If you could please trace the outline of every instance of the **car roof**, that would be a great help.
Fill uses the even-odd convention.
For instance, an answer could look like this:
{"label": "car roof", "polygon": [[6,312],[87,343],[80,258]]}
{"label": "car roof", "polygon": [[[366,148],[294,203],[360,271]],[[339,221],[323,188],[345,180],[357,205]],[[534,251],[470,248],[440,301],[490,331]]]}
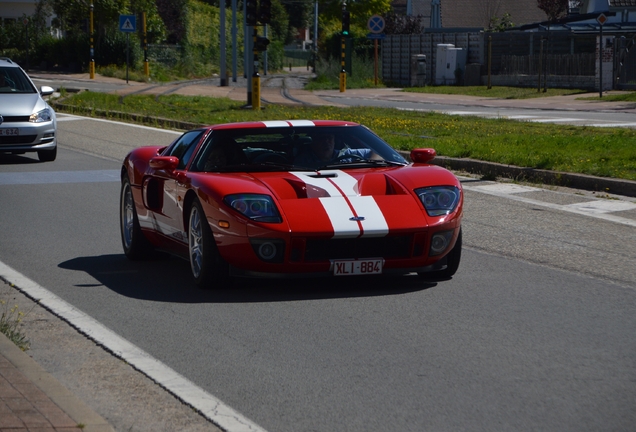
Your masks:
{"label": "car roof", "polygon": [[220,124],[208,126],[207,129],[212,130],[243,129],[281,128],[304,127],[336,127],[359,126],[358,123],[346,121],[324,120],[271,120],[269,121],[243,122]]}
{"label": "car roof", "polygon": [[0,66],[11,67],[19,67],[19,65],[18,64],[13,62],[10,58],[6,57],[0,57]]}

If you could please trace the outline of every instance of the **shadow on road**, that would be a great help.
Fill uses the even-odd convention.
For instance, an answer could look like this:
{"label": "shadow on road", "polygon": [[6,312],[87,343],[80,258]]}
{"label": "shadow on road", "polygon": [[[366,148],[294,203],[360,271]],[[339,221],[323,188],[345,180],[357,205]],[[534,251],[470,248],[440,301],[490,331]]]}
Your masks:
{"label": "shadow on road", "polygon": [[0,165],[11,165],[34,164],[38,164],[42,163],[37,158],[37,153],[33,152],[29,154],[34,157],[24,156],[26,155],[6,154],[0,153]]}
{"label": "shadow on road", "polygon": [[284,279],[259,279],[237,278],[230,285],[216,290],[200,290],[195,285],[190,272],[189,263],[176,257],[150,261],[131,262],[122,254],[75,258],[61,263],[58,267],[69,270],[83,271],[99,281],[99,285],[75,285],[88,290],[94,286],[104,286],[124,296],[146,300],[182,303],[238,303],[271,302],[381,296],[401,294],[423,290],[436,286],[435,282],[422,281],[417,275],[397,276],[351,276],[338,278]]}

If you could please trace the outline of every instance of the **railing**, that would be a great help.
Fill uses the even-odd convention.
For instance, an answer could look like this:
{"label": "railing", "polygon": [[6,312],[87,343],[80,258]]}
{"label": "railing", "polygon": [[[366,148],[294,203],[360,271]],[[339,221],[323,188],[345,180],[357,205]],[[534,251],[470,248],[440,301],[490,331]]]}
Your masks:
{"label": "railing", "polygon": [[501,55],[501,66],[499,70],[499,74],[508,75],[532,75],[538,73],[541,66],[541,74],[547,73],[549,75],[590,76],[594,76],[596,72],[596,55],[591,53],[583,54],[557,55],[529,55],[523,56]]}

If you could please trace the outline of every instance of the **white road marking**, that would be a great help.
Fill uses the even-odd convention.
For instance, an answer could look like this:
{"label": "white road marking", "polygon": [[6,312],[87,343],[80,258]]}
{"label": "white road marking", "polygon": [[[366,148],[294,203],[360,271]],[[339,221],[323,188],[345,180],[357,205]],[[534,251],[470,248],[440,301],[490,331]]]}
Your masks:
{"label": "white road marking", "polygon": [[254,423],[181,375],[112,331],[105,326],[38,284],[0,261],[0,277],[12,284],[19,290],[56,315],[67,321],[80,332],[93,340],[146,375],[151,379],[187,404],[227,432],[267,432],[263,428]]}
{"label": "white road marking", "polygon": [[625,211],[632,210],[636,209],[636,204],[623,201],[611,200],[600,200],[596,201],[577,203],[568,205],[567,207],[574,208],[592,213],[599,214],[615,212],[620,211]]}
{"label": "white road marking", "polygon": [[24,172],[10,172],[0,173],[0,185],[16,185],[39,184],[81,183],[100,182],[120,182],[120,170],[88,170],[86,171],[78,171]]}
{"label": "white road marking", "polygon": [[56,114],[56,120],[57,122],[64,121],[72,121],[83,120],[87,118],[82,117],[66,115],[62,116],[60,114]]}
{"label": "white road marking", "polygon": [[510,115],[510,116],[486,112],[466,111],[441,111],[419,108],[414,108],[396,107],[396,110],[422,112],[432,112],[449,115],[457,115],[476,116],[484,118],[491,118],[515,120],[520,120],[541,123],[557,123],[561,122],[566,123],[584,123],[579,126],[597,127],[621,127],[636,128],[636,122],[616,123],[585,123],[591,120],[588,119],[580,118],[547,118],[543,116],[525,115]]}
{"label": "white road marking", "polygon": [[533,118],[535,119],[530,119],[531,122],[544,123],[548,123],[567,122],[574,122],[583,121],[583,119],[573,118]]}
{"label": "white road marking", "polygon": [[596,123],[592,124],[588,124],[585,126],[596,127],[636,127],[636,123]]}
{"label": "white road marking", "polygon": [[[636,227],[636,220],[625,218],[611,214],[610,212],[619,210],[602,211],[596,210],[593,211],[585,207],[585,203],[592,208],[604,209],[615,208],[619,208],[619,206],[611,203],[613,201],[598,200],[582,203],[566,205],[555,204],[532,199],[518,195],[519,193],[542,189],[515,185],[509,185],[509,187],[501,187],[504,185],[496,184],[495,185],[475,186],[463,185],[464,190],[478,192],[522,202],[533,205],[540,206],[594,218],[600,219],[633,227]],[[630,205],[620,207],[620,210],[628,210],[632,209]],[[518,188],[525,188],[528,190],[522,190]],[[632,207],[636,208],[636,204]]]}
{"label": "white road marking", "polygon": [[485,185],[479,186],[473,186],[472,188],[480,191],[493,192],[504,194],[511,194],[524,192],[535,191],[540,189],[536,188],[514,184],[506,183],[496,183],[494,184]]}
{"label": "white road marking", "polygon": [[84,120],[102,122],[123,125],[121,126],[133,127],[142,129],[155,131],[159,131],[176,135],[181,135],[184,133],[181,131],[175,131],[167,129],[152,127],[130,123],[121,122],[107,119],[103,119],[90,117],[78,116],[70,114],[56,114],[60,117],[57,118],[58,122],[62,117],[60,116],[68,117],[72,118],[76,120]]}

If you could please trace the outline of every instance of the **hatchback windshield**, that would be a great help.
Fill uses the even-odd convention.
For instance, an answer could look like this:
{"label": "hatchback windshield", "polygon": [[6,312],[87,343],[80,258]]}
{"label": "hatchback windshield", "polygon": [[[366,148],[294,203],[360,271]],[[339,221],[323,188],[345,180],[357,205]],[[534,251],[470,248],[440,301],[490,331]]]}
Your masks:
{"label": "hatchback windshield", "polygon": [[37,90],[32,85],[28,79],[20,69],[16,67],[0,67],[0,94],[15,93],[37,93]]}

